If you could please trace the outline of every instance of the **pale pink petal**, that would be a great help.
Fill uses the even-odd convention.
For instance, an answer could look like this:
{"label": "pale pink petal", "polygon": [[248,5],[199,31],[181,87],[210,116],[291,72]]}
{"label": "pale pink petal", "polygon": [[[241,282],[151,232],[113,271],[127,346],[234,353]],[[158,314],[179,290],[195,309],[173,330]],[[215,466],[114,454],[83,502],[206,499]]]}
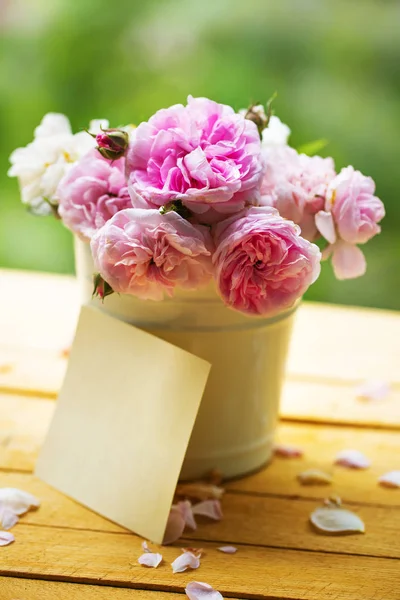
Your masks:
{"label": "pale pink petal", "polygon": [[173,573],[178,573],[186,571],[189,568],[193,569],[197,569],[200,565],[200,557],[196,556],[190,552],[184,552],[179,556],[175,559],[171,565],[172,567]]}
{"label": "pale pink petal", "polygon": [[143,541],[142,544],[142,548],[144,552],[150,553],[151,551],[148,545],[148,542],[147,541]]}
{"label": "pale pink petal", "polygon": [[145,552],[145,553],[140,556],[138,560],[139,564],[140,564],[147,567],[157,568],[162,561],[163,559],[162,555],[158,553],[154,553],[146,551]]}
{"label": "pale pink petal", "polygon": [[178,507],[181,511],[183,517],[185,521],[186,526],[194,530],[197,529],[197,525],[193,514],[191,502],[187,500],[178,503]]}
{"label": "pale pink petal", "polygon": [[332,483],[332,476],[320,470],[316,469],[310,469],[301,473],[297,476],[299,480],[302,485],[326,485]]}
{"label": "pale pink petal", "polygon": [[357,397],[364,400],[379,401],[386,399],[390,391],[390,385],[386,381],[380,380],[367,380],[356,388],[356,393]]}
{"label": "pale pink petal", "polygon": [[185,521],[179,508],[174,505],[171,509],[168,519],[165,533],[164,534],[163,544],[165,545],[170,544],[174,542],[179,539],[182,535],[185,527]]}
{"label": "pale pink petal", "polygon": [[183,554],[184,553],[189,552],[199,558],[201,557],[204,550],[202,548],[184,547],[186,548],[181,548]]}
{"label": "pale pink petal", "polygon": [[8,532],[4,531],[0,531],[0,546],[5,546],[15,541],[15,539],[14,535]]}
{"label": "pale pink petal", "polygon": [[32,507],[36,508],[40,506],[40,501],[34,496],[28,493],[18,489],[14,488],[0,488],[0,504],[11,509],[16,515],[21,515],[27,512]]}
{"label": "pale pink petal", "polygon": [[213,589],[209,584],[202,582],[198,582],[190,582],[186,587],[185,592],[189,599],[190,600],[223,600],[221,593]]}
{"label": "pale pink petal", "polygon": [[381,476],[378,480],[381,486],[391,488],[400,488],[400,470],[396,470],[389,472]]}
{"label": "pale pink petal", "polygon": [[358,469],[365,469],[369,467],[371,463],[369,459],[361,452],[357,450],[349,449],[345,449],[337,454],[335,461],[336,464],[346,467]]}
{"label": "pale pink petal", "polygon": [[217,550],[227,554],[233,554],[237,552],[237,548],[233,546],[221,546],[223,547],[218,547]]}
{"label": "pale pink petal", "polygon": [[356,278],[365,274],[366,268],[366,262],[365,257],[360,248],[355,245],[347,243],[342,240],[338,240],[333,247],[332,263],[335,275],[337,279],[342,280]]}
{"label": "pale pink petal", "polygon": [[336,241],[336,234],[335,227],[332,215],[330,212],[320,211],[315,215],[315,223],[317,228],[321,234],[330,244],[334,244]]}
{"label": "pale pink petal", "polygon": [[222,495],[223,495],[225,490],[217,485],[209,484],[201,482],[196,482],[192,483],[181,483],[177,485],[176,491],[176,495],[179,496],[195,499],[200,501],[210,499],[221,499]]}
{"label": "pale pink petal", "polygon": [[283,444],[279,444],[274,446],[274,454],[281,457],[293,458],[302,457],[303,455],[303,450],[297,447]]}
{"label": "pale pink petal", "polygon": [[221,508],[220,501],[215,499],[211,500],[206,500],[197,504],[192,507],[193,515],[200,515],[215,520],[220,520],[223,516]]}
{"label": "pale pink petal", "polygon": [[4,530],[9,530],[18,523],[19,519],[13,510],[6,506],[0,504],[0,522]]}

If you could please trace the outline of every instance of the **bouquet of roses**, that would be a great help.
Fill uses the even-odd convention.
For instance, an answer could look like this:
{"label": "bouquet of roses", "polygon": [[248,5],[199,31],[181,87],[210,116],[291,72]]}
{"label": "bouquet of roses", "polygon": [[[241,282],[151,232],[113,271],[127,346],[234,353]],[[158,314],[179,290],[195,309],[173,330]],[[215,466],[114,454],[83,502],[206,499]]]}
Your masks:
{"label": "bouquet of roses", "polygon": [[187,106],[177,105],[161,110],[140,125],[110,129],[106,121],[92,121],[88,132],[72,134],[68,120],[61,114],[47,114],[36,131],[34,142],[13,152],[9,174],[19,178],[23,202],[36,214],[54,214],[80,238],[90,243],[96,270],[95,289],[102,297],[113,292],[131,294],[143,299],[159,300],[179,287],[194,290],[214,280],[219,295],[227,306],[251,315],[271,316],[291,307],[319,276],[321,258],[331,257],[335,274],[340,279],[361,276],[367,267],[360,246],[380,232],[379,222],[385,215],[383,203],[375,196],[375,182],[350,166],[336,174],[333,159],[301,154],[287,144],[290,129],[259,104],[237,113],[231,107],[203,98],[189,98]]}

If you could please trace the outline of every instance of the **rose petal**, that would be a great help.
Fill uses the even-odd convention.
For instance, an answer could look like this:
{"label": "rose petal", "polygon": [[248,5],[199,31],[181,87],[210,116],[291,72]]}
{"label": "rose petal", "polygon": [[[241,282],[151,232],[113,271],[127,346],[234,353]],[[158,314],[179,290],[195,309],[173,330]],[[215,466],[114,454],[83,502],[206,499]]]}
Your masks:
{"label": "rose petal", "polygon": [[198,483],[188,483],[178,484],[176,491],[176,495],[194,499],[202,501],[202,500],[213,499],[220,499],[224,493],[224,489],[216,485],[208,484],[200,482]]}
{"label": "rose petal", "polygon": [[197,569],[200,565],[200,557],[196,556],[190,552],[184,552],[179,556],[175,559],[171,565],[172,567],[173,573],[178,573],[186,571],[189,568],[193,569]]}
{"label": "rose petal", "polygon": [[324,505],[327,506],[341,507],[342,503],[342,501],[340,497],[336,495],[331,495],[330,497],[324,500]]}
{"label": "rose petal", "polygon": [[281,444],[275,445],[273,453],[277,456],[289,458],[293,458],[302,457],[303,455],[303,450],[299,448],[293,446]]}
{"label": "rose petal", "polygon": [[233,546],[221,546],[223,547],[218,547],[217,550],[227,554],[233,554],[237,552],[237,548]]}
{"label": "rose petal", "polygon": [[310,522],[320,531],[329,534],[341,534],[365,532],[365,525],[358,515],[348,510],[331,505],[318,508],[310,515]]}
{"label": "rose petal", "polygon": [[8,532],[4,531],[0,531],[0,546],[5,546],[15,541],[15,539],[14,535]]}
{"label": "rose petal", "polygon": [[186,548],[181,548],[183,554],[184,553],[189,552],[199,558],[201,557],[204,550],[202,548],[184,547]]}
{"label": "rose petal", "polygon": [[4,530],[9,530],[18,523],[19,519],[15,512],[8,507],[0,504],[0,522]]}
{"label": "rose petal", "polygon": [[365,400],[378,401],[384,400],[388,395],[390,391],[390,384],[382,380],[367,380],[356,388],[356,396],[361,399]]}
{"label": "rose petal", "polygon": [[9,508],[17,515],[21,515],[28,511],[32,507],[36,508],[40,506],[40,502],[37,498],[30,494],[21,490],[13,488],[0,488],[0,504],[5,507]]}
{"label": "rose petal", "polygon": [[189,583],[186,587],[185,592],[189,599],[190,600],[223,600],[221,593],[213,589],[209,584],[202,582],[198,582],[194,581]]}
{"label": "rose petal", "polygon": [[157,568],[160,563],[161,563],[163,559],[162,554],[145,551],[145,553],[140,556],[138,560],[139,564],[140,564],[147,567]]}
{"label": "rose petal", "polygon": [[167,545],[172,543],[179,539],[182,535],[185,527],[185,521],[179,508],[174,505],[171,509],[168,519],[165,533],[164,534],[163,544]]}
{"label": "rose petal", "polygon": [[338,453],[335,460],[336,464],[346,467],[358,469],[365,469],[369,467],[371,463],[369,459],[361,452],[357,450],[350,449],[346,449]]}
{"label": "rose petal", "polygon": [[400,488],[400,470],[395,470],[385,474],[380,477],[379,476],[378,482],[379,482],[381,486],[391,488]]}
{"label": "rose petal", "polygon": [[315,215],[315,223],[317,228],[321,234],[330,244],[334,244],[336,241],[336,234],[335,227],[332,215],[330,212],[320,211]]}
{"label": "rose petal", "polygon": [[332,480],[332,476],[324,472],[317,469],[310,469],[301,473],[297,476],[299,480],[302,485],[324,485],[331,484]]}
{"label": "rose petal", "polygon": [[147,541],[143,541],[142,544],[142,548],[144,552],[148,553],[152,552],[149,547]]}
{"label": "rose petal", "polygon": [[185,525],[192,529],[192,530],[196,530],[197,528],[197,524],[194,517],[191,502],[187,500],[178,503],[178,507],[181,511],[183,517],[185,521]]}
{"label": "rose petal", "polygon": [[365,274],[366,268],[366,262],[365,257],[361,249],[356,246],[340,240],[338,240],[333,247],[332,264],[336,278],[342,280],[356,278]]}
{"label": "rose petal", "polygon": [[214,520],[220,520],[223,516],[221,508],[220,501],[215,499],[211,500],[206,500],[197,504],[192,507],[193,514],[202,516],[207,517]]}

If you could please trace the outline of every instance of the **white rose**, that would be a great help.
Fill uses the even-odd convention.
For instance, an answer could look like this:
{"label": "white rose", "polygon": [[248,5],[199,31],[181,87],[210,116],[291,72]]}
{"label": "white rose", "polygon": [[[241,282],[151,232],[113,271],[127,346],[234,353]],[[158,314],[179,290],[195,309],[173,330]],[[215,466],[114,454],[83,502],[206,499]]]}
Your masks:
{"label": "white rose", "polygon": [[10,156],[11,166],[7,175],[17,177],[20,185],[22,202],[27,205],[33,213],[43,215],[50,214],[53,206],[57,206],[56,190],[61,179],[70,167],[82,156],[96,145],[95,140],[84,131],[73,135],[68,118],[61,114],[48,113],[43,119],[40,125],[35,129],[33,141],[25,147],[16,149]]}
{"label": "white rose", "polygon": [[274,146],[278,146],[287,145],[288,139],[291,133],[290,128],[286,124],[282,123],[280,119],[276,115],[271,115],[269,122],[268,127],[262,131],[262,147]]}

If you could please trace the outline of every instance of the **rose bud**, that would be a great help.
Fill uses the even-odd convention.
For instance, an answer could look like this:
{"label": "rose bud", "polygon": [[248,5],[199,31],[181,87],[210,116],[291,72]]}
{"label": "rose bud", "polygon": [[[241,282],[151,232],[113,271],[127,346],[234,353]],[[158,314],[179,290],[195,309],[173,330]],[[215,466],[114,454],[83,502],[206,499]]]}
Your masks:
{"label": "rose bud", "polygon": [[95,137],[97,144],[98,144],[97,149],[103,157],[110,160],[114,160],[123,156],[124,156],[129,143],[129,136],[128,132],[118,129],[106,129],[100,131]]}
{"label": "rose bud", "polygon": [[266,114],[263,105],[258,104],[256,105],[250,105],[245,114],[245,118],[255,123],[259,132],[261,137],[262,132],[268,125],[269,118]]}
{"label": "rose bud", "polygon": [[96,273],[93,277],[94,288],[92,293],[92,297],[97,297],[104,301],[104,298],[114,293],[114,291],[110,285],[103,279],[100,273]]}

